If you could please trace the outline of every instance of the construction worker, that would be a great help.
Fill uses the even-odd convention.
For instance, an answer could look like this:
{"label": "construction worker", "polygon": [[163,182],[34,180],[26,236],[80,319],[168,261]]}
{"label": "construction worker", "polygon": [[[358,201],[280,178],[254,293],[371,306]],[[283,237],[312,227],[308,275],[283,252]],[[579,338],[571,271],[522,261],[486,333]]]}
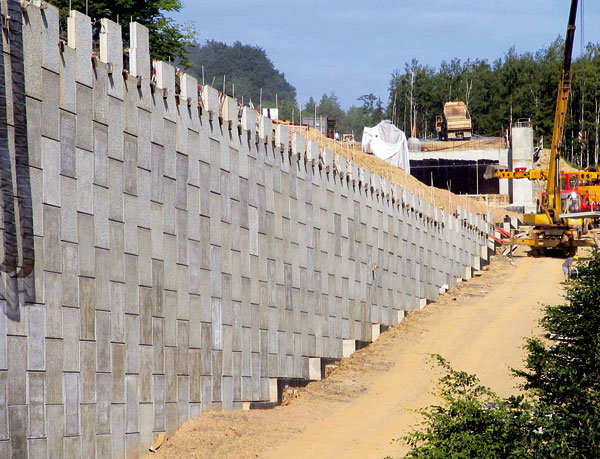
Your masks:
{"label": "construction worker", "polygon": [[564,282],[568,281],[569,277],[570,277],[573,266],[574,261],[578,260],[578,256],[574,254],[574,256],[568,258],[563,262],[562,267],[563,272],[564,276]]}

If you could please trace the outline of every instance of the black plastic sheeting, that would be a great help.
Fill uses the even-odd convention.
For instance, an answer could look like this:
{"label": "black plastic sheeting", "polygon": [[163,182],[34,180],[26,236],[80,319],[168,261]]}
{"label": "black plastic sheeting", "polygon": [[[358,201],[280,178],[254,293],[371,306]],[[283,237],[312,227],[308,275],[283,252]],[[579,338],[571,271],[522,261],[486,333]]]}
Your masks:
{"label": "black plastic sheeting", "polygon": [[481,160],[477,161],[465,160],[431,159],[410,161],[411,174],[420,181],[427,185],[431,185],[433,178],[433,185],[438,188],[447,189],[456,194],[499,194],[499,179],[495,178],[488,180],[483,178],[487,166],[491,164],[498,164],[498,161],[492,160]]}

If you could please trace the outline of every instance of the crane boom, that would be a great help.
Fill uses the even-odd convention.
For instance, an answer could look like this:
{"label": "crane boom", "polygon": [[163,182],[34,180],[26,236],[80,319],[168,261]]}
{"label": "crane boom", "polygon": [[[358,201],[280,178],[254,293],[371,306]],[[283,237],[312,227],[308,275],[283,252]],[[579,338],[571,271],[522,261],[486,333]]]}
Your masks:
{"label": "crane boom", "polygon": [[[598,218],[598,212],[573,212],[571,206],[563,213],[561,207],[561,174],[559,165],[563,144],[564,131],[572,80],[571,69],[571,61],[575,31],[575,23],[578,1],[572,0],[571,4],[566,37],[562,71],[557,94],[549,168],[546,175],[547,180],[546,191],[540,211],[535,214],[524,214],[524,224],[533,226],[526,238],[511,238],[512,244],[531,246],[533,255],[545,254],[547,249],[562,250],[565,255],[572,255],[576,252],[578,247],[595,245],[595,241],[581,237],[587,229],[588,224],[586,218]],[[512,172],[514,178],[525,178],[534,179],[543,176],[543,171],[519,171]],[[581,175],[591,179],[593,174],[589,172]],[[503,175],[506,171],[497,171],[496,176]]]}
{"label": "crane boom", "polygon": [[548,219],[555,224],[559,223],[561,210],[559,168],[559,163],[562,150],[564,134],[564,130],[568,106],[568,101],[571,90],[571,62],[575,31],[575,24],[578,0],[572,0],[570,10],[565,43],[564,55],[561,79],[558,87],[553,132],[547,184],[544,206],[548,215]]}

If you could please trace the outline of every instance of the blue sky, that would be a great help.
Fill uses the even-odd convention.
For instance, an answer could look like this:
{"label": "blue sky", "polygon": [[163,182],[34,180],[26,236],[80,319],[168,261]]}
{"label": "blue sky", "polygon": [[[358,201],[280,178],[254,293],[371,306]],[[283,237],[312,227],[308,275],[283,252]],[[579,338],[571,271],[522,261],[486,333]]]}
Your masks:
{"label": "blue sky", "polygon": [[[360,104],[356,98],[370,91],[387,102],[389,84],[392,72],[415,58],[421,63],[437,67],[444,60],[485,58],[492,61],[502,57],[510,47],[515,46],[518,52],[535,51],[549,44],[559,35],[565,35],[570,0],[431,0],[427,1],[389,0],[360,1],[356,0],[244,0],[230,1],[183,0],[183,10],[172,17],[179,23],[194,21],[201,42],[212,39],[230,44],[236,41],[262,47],[276,67],[296,89],[298,102],[304,105],[311,95],[318,101],[324,93],[335,92],[344,108]],[[580,0],[574,55],[578,56],[580,48],[580,23],[581,3],[584,3],[584,42],[600,43],[600,1]]]}

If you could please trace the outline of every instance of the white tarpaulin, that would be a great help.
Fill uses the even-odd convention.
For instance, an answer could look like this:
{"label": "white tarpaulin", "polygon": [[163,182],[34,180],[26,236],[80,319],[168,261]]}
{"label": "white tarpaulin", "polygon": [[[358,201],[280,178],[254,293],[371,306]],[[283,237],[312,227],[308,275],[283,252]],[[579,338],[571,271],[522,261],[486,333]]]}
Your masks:
{"label": "white tarpaulin", "polygon": [[410,173],[410,169],[408,143],[405,134],[388,120],[383,120],[373,128],[365,127],[363,131],[362,142],[362,147],[363,151],[372,151],[374,155]]}

